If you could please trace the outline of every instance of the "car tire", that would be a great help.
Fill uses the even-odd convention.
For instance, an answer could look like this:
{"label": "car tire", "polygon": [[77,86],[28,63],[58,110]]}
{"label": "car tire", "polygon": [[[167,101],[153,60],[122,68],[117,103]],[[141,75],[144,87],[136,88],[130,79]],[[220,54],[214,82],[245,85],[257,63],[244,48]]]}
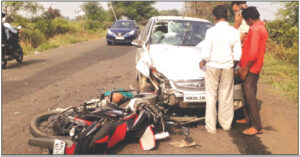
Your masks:
{"label": "car tire", "polygon": [[107,41],[107,45],[112,45],[112,42]]}
{"label": "car tire", "polygon": [[139,81],[139,73],[136,69],[136,81]]}

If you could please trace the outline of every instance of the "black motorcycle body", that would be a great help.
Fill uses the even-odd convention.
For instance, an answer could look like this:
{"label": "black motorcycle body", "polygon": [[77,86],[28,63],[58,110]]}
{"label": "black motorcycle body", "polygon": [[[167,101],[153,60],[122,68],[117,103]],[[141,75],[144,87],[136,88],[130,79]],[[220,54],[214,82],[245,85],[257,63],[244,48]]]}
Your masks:
{"label": "black motorcycle body", "polygon": [[20,30],[19,29],[17,34],[11,33],[9,34],[11,35],[9,40],[2,44],[2,68],[5,69],[7,65],[7,61],[14,60],[15,58],[18,63],[22,63],[23,61],[23,51],[19,43],[19,37],[18,35]]}

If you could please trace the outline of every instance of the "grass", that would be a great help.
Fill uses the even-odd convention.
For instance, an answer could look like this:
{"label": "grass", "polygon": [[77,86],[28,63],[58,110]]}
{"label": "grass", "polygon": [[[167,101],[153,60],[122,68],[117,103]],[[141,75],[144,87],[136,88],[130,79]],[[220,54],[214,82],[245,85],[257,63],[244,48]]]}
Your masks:
{"label": "grass", "polygon": [[[298,86],[299,88],[298,79],[298,48],[288,49],[282,49],[282,47],[274,45],[273,41],[268,41],[268,45],[266,49],[266,52],[264,60],[264,65],[261,74],[261,81],[265,83],[266,84],[270,85],[279,92],[279,93],[284,95],[296,102],[298,101]],[[285,55],[278,55],[280,54],[285,54],[286,57],[281,57]]]}
{"label": "grass", "polygon": [[47,42],[43,43],[36,48],[32,48],[30,43],[20,42],[21,46],[23,49],[25,55],[31,54],[35,52],[36,51],[41,52],[55,48],[65,45],[69,44],[73,44],[86,41],[96,39],[105,36],[106,31],[102,29],[97,29],[99,30],[89,30],[81,31],[73,33],[60,34],[53,37],[47,40]]}

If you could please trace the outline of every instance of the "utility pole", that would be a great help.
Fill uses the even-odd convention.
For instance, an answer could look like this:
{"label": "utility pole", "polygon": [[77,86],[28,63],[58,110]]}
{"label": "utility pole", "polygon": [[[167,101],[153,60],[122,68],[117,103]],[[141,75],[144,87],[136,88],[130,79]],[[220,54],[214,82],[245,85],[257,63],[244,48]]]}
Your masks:
{"label": "utility pole", "polygon": [[111,2],[109,2],[113,12],[115,19],[116,21],[117,19],[116,14],[115,13]]}

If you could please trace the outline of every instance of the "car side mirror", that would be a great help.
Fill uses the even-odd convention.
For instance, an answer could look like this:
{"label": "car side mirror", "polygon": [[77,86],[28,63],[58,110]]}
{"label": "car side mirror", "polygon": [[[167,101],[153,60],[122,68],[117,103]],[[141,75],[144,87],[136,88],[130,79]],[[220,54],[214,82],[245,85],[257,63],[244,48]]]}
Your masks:
{"label": "car side mirror", "polygon": [[111,28],[111,26],[108,26],[108,28]]}
{"label": "car side mirror", "polygon": [[142,46],[142,42],[139,40],[135,40],[131,42],[131,44],[139,48],[143,47]]}
{"label": "car side mirror", "polygon": [[136,29],[140,29],[138,25],[136,28]]}

